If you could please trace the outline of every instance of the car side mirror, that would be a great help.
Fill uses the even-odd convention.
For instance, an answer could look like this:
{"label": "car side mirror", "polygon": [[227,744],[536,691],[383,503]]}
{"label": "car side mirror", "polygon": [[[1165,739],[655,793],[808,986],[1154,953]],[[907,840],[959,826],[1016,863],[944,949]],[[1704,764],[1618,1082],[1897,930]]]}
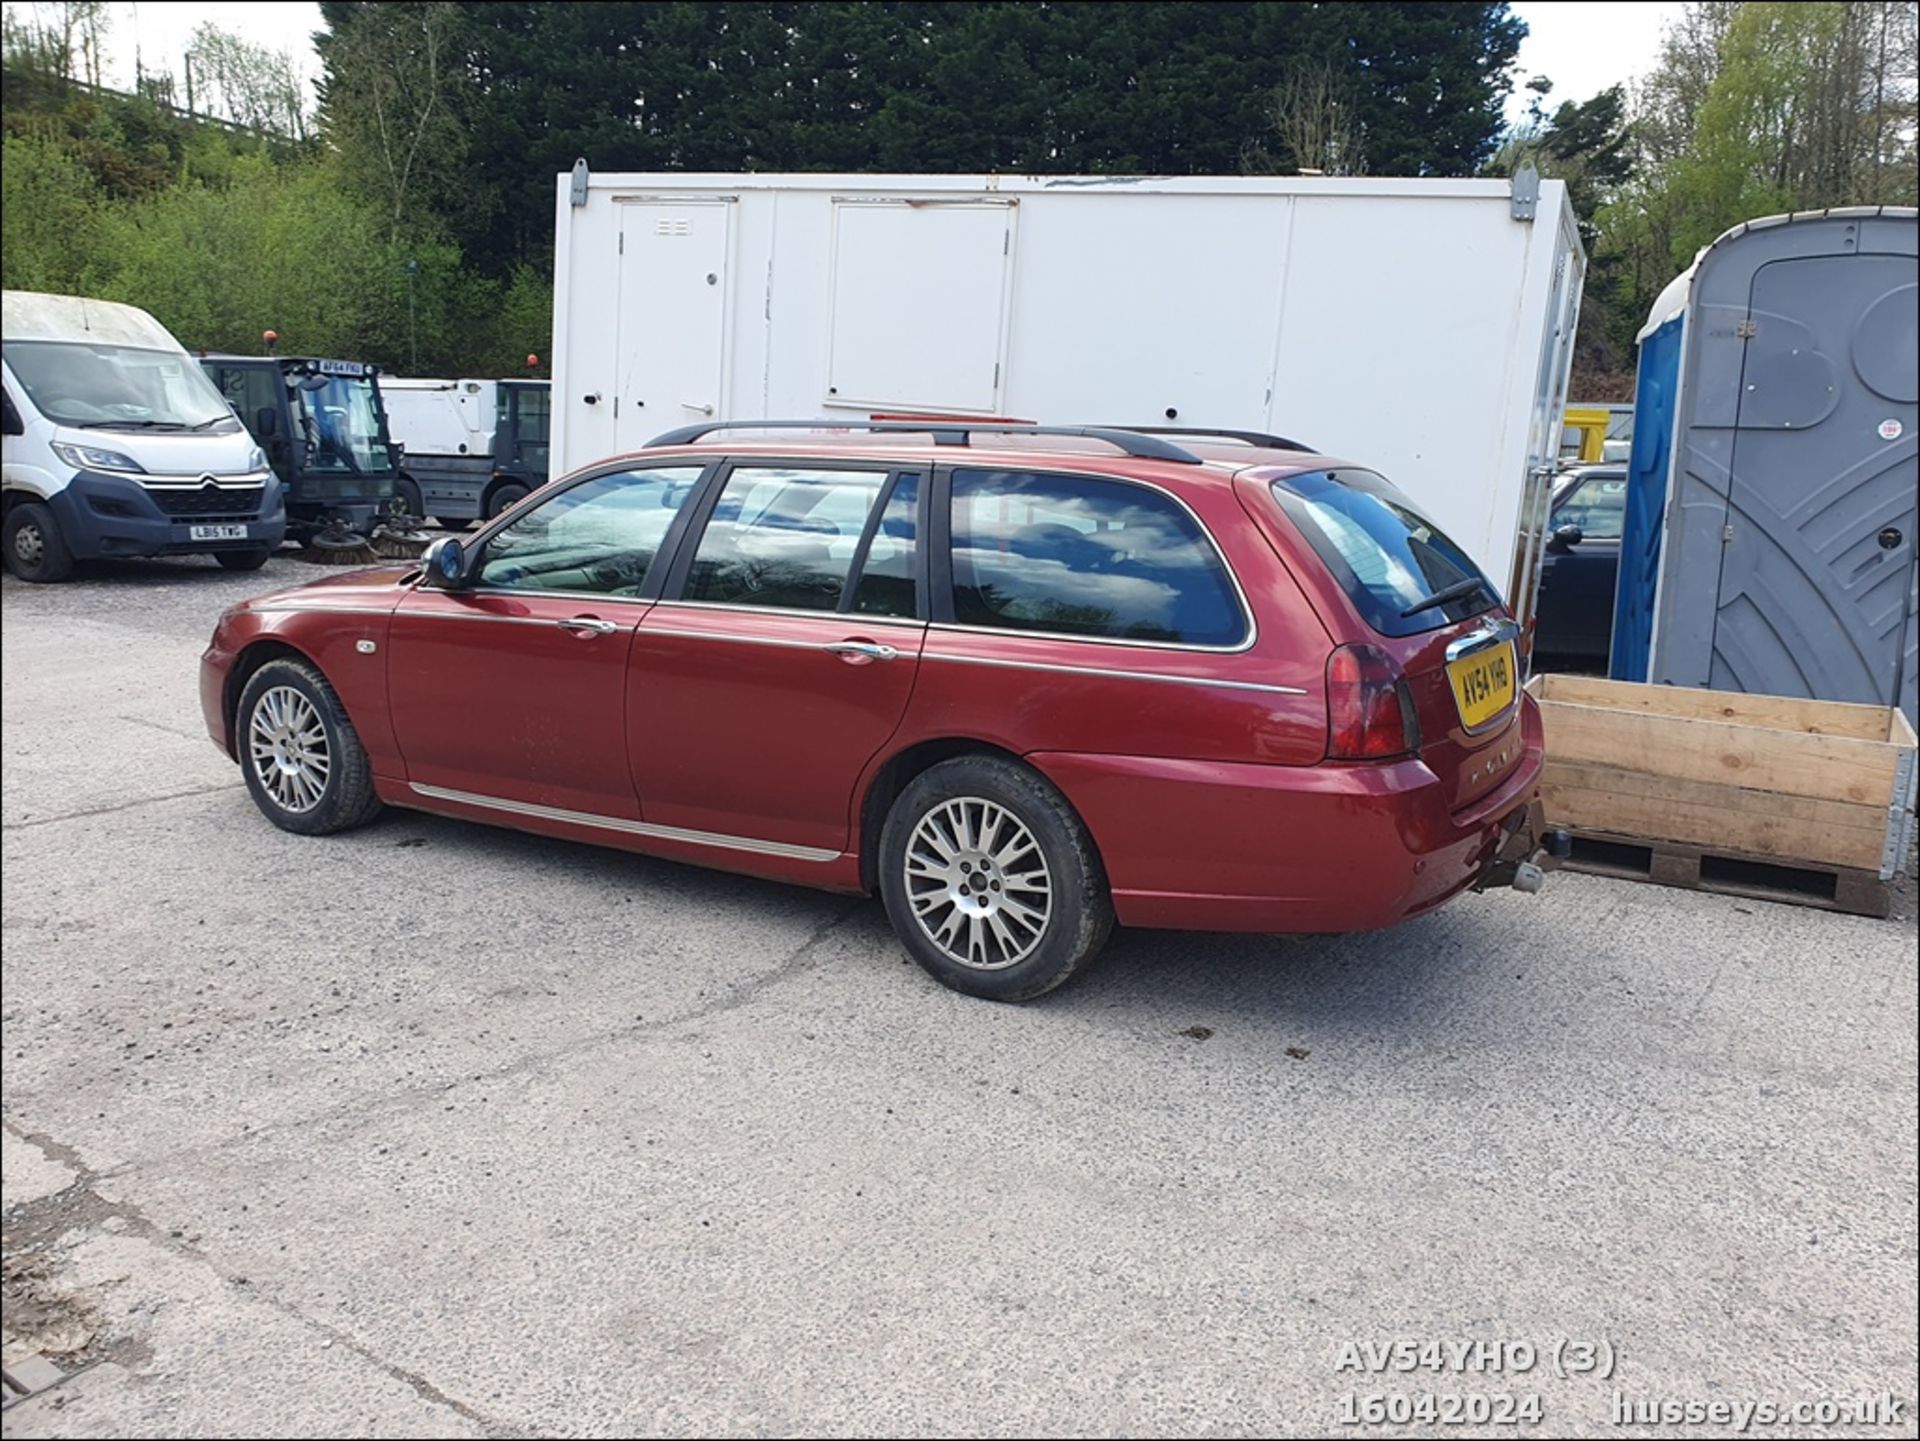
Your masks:
{"label": "car side mirror", "polygon": [[456,537],[444,536],[433,541],[422,556],[424,568],[421,583],[430,588],[446,590],[461,590],[468,585],[468,567],[472,558]]}
{"label": "car side mirror", "polygon": [[1584,537],[1581,527],[1573,522],[1558,527],[1552,534],[1549,548],[1557,553],[1564,553],[1581,543]]}
{"label": "car side mirror", "polygon": [[264,442],[274,437],[277,432],[277,413],[274,407],[267,406],[257,409],[255,420],[255,434],[257,439]]}

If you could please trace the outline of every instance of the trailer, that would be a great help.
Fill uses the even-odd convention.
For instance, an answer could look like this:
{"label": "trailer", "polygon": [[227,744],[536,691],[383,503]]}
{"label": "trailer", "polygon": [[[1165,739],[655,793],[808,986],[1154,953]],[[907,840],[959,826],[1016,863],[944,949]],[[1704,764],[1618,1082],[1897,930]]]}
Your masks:
{"label": "trailer", "polygon": [[493,517],[548,480],[548,438],[551,384],[543,380],[383,378],[381,384],[391,436],[402,447],[401,490],[412,512],[461,529],[475,519]]}
{"label": "trailer", "polygon": [[831,426],[884,413],[1271,431],[1387,475],[1477,559],[1519,615],[1529,614],[1559,442],[1585,259],[1563,184],[1524,171],[1512,181],[1331,178],[700,174],[591,174],[583,161],[558,179],[556,224],[553,451],[557,472],[641,446],[657,434],[706,419],[801,418]]}
{"label": "trailer", "polygon": [[1915,538],[1920,472],[1920,394],[1916,387],[1916,283],[1920,281],[1920,211],[1910,207],[1866,207],[1765,217],[1736,226],[1706,247],[1657,299],[1642,334],[1611,658],[1614,679],[1901,708],[1914,721],[1920,654],[1920,566]]}

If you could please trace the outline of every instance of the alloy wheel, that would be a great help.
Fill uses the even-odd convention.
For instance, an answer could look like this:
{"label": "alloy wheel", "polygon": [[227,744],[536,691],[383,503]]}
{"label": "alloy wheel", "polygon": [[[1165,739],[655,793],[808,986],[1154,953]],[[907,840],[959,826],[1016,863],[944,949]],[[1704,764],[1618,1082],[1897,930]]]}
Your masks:
{"label": "alloy wheel", "polygon": [[286,811],[298,813],[312,809],[323,798],[330,773],[331,762],[325,729],[315,705],[297,689],[289,686],[276,686],[260,695],[249,722],[250,751],[255,774],[272,800]]}
{"label": "alloy wheel", "polygon": [[926,937],[956,962],[978,970],[1001,970],[1017,964],[1038,945],[1045,933],[1052,908],[1052,881],[1043,853],[1029,828],[1010,809],[981,797],[960,797],[937,804],[920,818],[905,848],[904,877],[907,897],[914,918]]}

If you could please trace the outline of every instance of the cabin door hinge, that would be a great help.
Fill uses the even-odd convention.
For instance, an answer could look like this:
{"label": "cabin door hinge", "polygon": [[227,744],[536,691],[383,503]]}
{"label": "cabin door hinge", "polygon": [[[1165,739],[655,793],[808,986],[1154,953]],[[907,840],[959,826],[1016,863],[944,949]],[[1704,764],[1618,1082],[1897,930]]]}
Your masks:
{"label": "cabin door hinge", "polygon": [[617,253],[624,255],[624,231],[617,236]]}
{"label": "cabin door hinge", "polygon": [[1731,543],[1734,539],[1735,529],[1733,524],[1729,523],[1723,527],[1723,544]]}
{"label": "cabin door hinge", "polygon": [[1757,333],[1757,322],[1751,317],[1744,317],[1736,324],[1735,333],[1737,337],[1744,340],[1753,338]]}

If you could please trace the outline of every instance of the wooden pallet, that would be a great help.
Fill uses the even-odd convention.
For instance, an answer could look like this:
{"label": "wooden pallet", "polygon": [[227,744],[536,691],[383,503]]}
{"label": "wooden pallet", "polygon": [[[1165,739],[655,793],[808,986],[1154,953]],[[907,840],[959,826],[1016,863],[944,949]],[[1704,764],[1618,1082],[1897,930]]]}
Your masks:
{"label": "wooden pallet", "polygon": [[1892,886],[1875,872],[1797,863],[1669,841],[1604,832],[1574,830],[1572,855],[1561,863],[1562,869],[1615,878],[1640,880],[1673,887],[1818,908],[1877,918],[1888,916]]}

